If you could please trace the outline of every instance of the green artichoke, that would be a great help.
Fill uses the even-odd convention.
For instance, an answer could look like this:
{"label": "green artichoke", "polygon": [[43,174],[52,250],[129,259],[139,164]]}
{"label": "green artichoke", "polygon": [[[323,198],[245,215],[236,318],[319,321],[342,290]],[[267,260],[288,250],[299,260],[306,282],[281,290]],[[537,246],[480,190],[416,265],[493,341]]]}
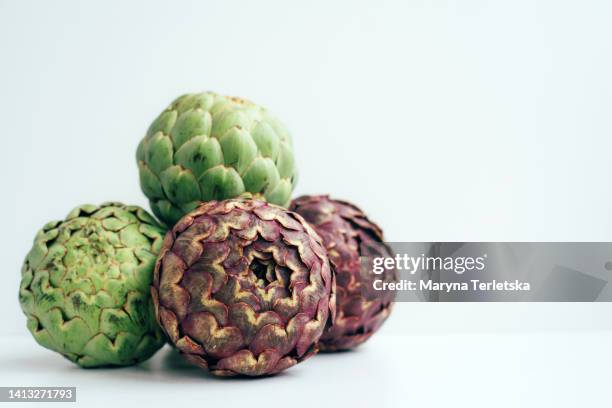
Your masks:
{"label": "green artichoke", "polygon": [[316,234],[299,215],[259,200],[231,199],[205,203],[181,219],[166,235],[155,269],[152,293],[159,322],[171,341],[190,362],[221,376],[243,375],[258,376],[277,373],[302,361],[316,353],[317,343],[329,319],[333,321],[335,314],[335,284],[326,252]]}
{"label": "green artichoke", "polygon": [[156,322],[150,291],[156,257],[162,244],[164,231],[154,219],[143,209],[118,203],[105,203],[99,206],[84,205],[71,211],[65,220],[47,223],[38,233],[23,266],[19,297],[22,309],[28,319],[28,328],[38,343],[61,354],[82,367],[129,365],[146,360],[164,344],[165,339]]}
{"label": "green artichoke", "polygon": [[251,102],[238,98],[221,96],[210,92],[184,95],[175,100],[151,125],[137,149],[137,159],[142,190],[149,199],[154,214],[169,226],[173,225],[185,214],[196,208],[201,201],[220,200],[236,197],[246,192],[280,206],[287,206],[297,177],[291,138],[285,126],[269,114],[267,110]]}

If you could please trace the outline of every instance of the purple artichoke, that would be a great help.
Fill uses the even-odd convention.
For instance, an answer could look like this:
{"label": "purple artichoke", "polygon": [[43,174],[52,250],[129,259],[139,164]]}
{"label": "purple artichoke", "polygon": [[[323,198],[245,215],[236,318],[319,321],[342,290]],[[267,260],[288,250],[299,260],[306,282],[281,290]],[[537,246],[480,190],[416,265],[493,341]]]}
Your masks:
{"label": "purple artichoke", "polygon": [[325,331],[320,341],[320,348],[324,351],[331,351],[351,349],[363,343],[377,331],[390,314],[395,292],[373,290],[373,280],[380,279],[386,282],[393,282],[396,278],[394,269],[377,276],[361,268],[360,257],[385,257],[392,256],[389,247],[384,243],[382,230],[367,218],[359,208],[347,202],[331,199],[327,196],[302,196],[291,203],[290,210],[298,213],[312,226],[322,239],[328,253],[337,282],[337,312],[335,323]]}
{"label": "purple artichoke", "polygon": [[292,366],[317,352],[317,343],[330,319],[335,316],[335,284],[327,256],[318,236],[299,215],[263,201],[246,199],[205,202],[186,215],[167,233],[155,268],[152,292],[158,321],[172,342],[187,360],[220,376],[242,375],[257,376],[273,374]]}

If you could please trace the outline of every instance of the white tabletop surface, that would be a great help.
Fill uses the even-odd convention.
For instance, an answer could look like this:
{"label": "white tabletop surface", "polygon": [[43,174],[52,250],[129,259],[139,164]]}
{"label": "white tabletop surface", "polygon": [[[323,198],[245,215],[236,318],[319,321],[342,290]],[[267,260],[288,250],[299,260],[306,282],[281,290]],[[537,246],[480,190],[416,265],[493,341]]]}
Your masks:
{"label": "white tabletop surface", "polygon": [[510,332],[505,334],[477,333],[389,335],[381,334],[355,352],[319,355],[275,377],[259,379],[219,379],[186,364],[167,345],[153,359],[139,366],[116,369],[80,369],[61,357],[36,345],[31,337],[9,336],[0,340],[0,386],[77,386],[77,405],[106,407],[135,406],[140,403],[153,407],[183,406],[218,407],[319,407],[333,406],[368,407],[376,406],[539,407],[607,406],[611,400],[608,369],[612,366],[612,331],[582,331]]}

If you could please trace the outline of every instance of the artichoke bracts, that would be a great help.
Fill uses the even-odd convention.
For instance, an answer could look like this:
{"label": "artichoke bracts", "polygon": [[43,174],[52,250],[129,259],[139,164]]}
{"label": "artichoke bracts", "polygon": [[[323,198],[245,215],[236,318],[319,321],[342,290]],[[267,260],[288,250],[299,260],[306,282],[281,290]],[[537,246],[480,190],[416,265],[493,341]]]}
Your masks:
{"label": "artichoke bracts", "polygon": [[283,124],[258,105],[242,99],[223,96],[208,92],[181,96],[175,100],[151,125],[138,147],[137,154],[141,188],[149,200],[153,213],[169,226],[174,225],[183,215],[197,207],[200,201],[219,200],[234,198],[245,192],[251,193],[257,198],[262,198],[271,203],[287,207],[297,176],[294,160],[291,137]]}
{"label": "artichoke bracts", "polygon": [[38,343],[61,354],[82,367],[133,364],[147,359],[164,344],[165,339],[155,320],[150,288],[156,257],[163,241],[163,230],[155,220],[141,208],[117,203],[105,203],[100,206],[86,205],[74,209],[65,220],[47,223],[38,233],[23,266],[19,297],[21,306],[28,319],[28,327]]}
{"label": "artichoke bracts", "polygon": [[166,235],[155,269],[152,292],[159,322],[172,342],[189,361],[220,376],[240,375],[255,376],[274,374],[300,362],[317,351],[317,343],[327,323],[335,314],[335,285],[326,253],[316,234],[300,216],[259,200],[232,199],[204,203],[181,219]]}
{"label": "artichoke bracts", "polygon": [[364,342],[377,331],[390,314],[394,293],[390,291],[378,292],[373,287],[374,278],[388,282],[395,281],[395,270],[388,271],[376,277],[369,271],[361,271],[360,257],[391,256],[390,249],[384,244],[382,230],[367,218],[359,208],[347,202],[331,199],[327,196],[302,196],[291,203],[290,210],[298,213],[312,226],[322,239],[325,246],[336,277],[337,285],[337,313],[334,325],[326,330],[320,341],[320,350],[329,351],[351,349]]}

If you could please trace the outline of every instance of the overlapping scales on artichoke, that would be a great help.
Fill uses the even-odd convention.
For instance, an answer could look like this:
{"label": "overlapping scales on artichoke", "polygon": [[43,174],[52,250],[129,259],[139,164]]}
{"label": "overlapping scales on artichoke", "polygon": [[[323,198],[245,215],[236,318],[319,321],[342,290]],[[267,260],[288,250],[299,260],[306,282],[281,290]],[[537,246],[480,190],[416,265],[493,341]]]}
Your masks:
{"label": "overlapping scales on artichoke", "polygon": [[147,212],[137,206],[128,206],[118,203],[105,203],[99,206],[87,205],[76,208],[62,221],[50,222],[39,231],[23,266],[19,297],[22,310],[28,318],[28,328],[38,343],[59,353],[79,365],[85,367],[130,365],[147,359],[164,344],[165,339],[155,320],[150,291],[155,260],[163,241],[163,229]]}
{"label": "overlapping scales on artichoke", "polygon": [[326,253],[317,236],[299,215],[259,200],[231,199],[204,203],[179,221],[166,236],[156,265],[152,292],[159,322],[171,341],[189,361],[220,376],[239,375],[256,376],[273,374],[292,366],[317,352],[317,343],[329,319],[335,315],[335,285]]}
{"label": "overlapping scales on artichoke", "polygon": [[261,107],[243,99],[227,97],[208,92],[196,94],[187,94],[176,99],[151,125],[138,147],[137,154],[141,188],[149,200],[153,212],[170,227],[186,213],[196,208],[200,201],[219,200],[236,197],[246,192],[280,206],[287,206],[297,177],[291,138],[285,126]]}
{"label": "overlapping scales on artichoke", "polygon": [[320,343],[321,350],[326,351],[344,350],[354,348],[369,339],[380,327],[389,316],[394,298],[394,291],[376,291],[373,287],[373,279],[380,279],[386,282],[396,281],[396,273],[395,269],[385,271],[382,275],[374,276],[370,271],[362,270],[361,258],[387,257],[392,256],[389,247],[384,243],[382,230],[374,223],[354,204],[322,196],[302,196],[292,201],[289,209],[299,214],[312,226],[322,239],[327,251],[337,282],[337,313],[334,325],[327,329],[321,338]]}

